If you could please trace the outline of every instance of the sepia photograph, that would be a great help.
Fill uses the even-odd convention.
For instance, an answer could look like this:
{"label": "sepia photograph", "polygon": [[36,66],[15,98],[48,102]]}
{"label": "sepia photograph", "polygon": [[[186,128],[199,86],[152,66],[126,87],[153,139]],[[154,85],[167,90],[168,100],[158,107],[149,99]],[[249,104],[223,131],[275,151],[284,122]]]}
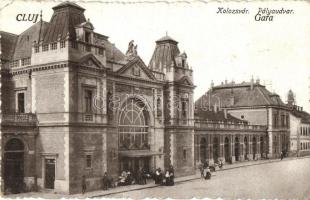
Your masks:
{"label": "sepia photograph", "polygon": [[0,8],[0,197],[6,199],[18,198],[53,199],[84,199],[89,198],[106,199],[193,199],[310,199],[310,2],[286,0],[256,1],[168,0],[106,0],[46,0],[1,0]]}

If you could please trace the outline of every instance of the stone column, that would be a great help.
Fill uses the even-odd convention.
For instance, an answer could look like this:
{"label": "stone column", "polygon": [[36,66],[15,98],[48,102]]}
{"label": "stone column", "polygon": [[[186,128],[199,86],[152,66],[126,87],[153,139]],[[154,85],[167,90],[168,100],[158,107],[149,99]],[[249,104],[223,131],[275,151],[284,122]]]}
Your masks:
{"label": "stone column", "polygon": [[213,145],[212,141],[213,137],[211,134],[208,138],[208,143],[207,141],[208,145],[208,153],[209,157],[208,155],[209,163],[211,165],[215,164],[214,163],[213,156]]}
{"label": "stone column", "polygon": [[256,158],[259,159],[261,158],[261,153],[260,144],[261,146],[260,136],[257,136],[258,140],[257,138],[257,151]]}
{"label": "stone column", "polygon": [[248,140],[249,152],[248,156],[248,160],[253,160],[253,150],[252,139],[252,135],[249,135]]}
{"label": "stone column", "polygon": [[244,143],[244,135],[240,135],[240,154],[239,159],[240,161],[244,161],[244,154],[245,150]]}
{"label": "stone column", "polygon": [[283,140],[281,140],[282,134],[281,132],[278,136],[278,156],[279,156],[282,150],[282,145],[281,141]]}
{"label": "stone column", "polygon": [[235,161],[235,151],[234,146],[235,148],[234,141],[235,143],[234,138],[236,137],[232,135],[230,136],[231,140],[231,147],[230,145],[231,149],[230,147],[231,151],[231,162],[234,163]]}
{"label": "stone column", "polygon": [[220,152],[219,159],[223,161],[224,159],[224,137],[222,135],[219,137],[220,141]]}

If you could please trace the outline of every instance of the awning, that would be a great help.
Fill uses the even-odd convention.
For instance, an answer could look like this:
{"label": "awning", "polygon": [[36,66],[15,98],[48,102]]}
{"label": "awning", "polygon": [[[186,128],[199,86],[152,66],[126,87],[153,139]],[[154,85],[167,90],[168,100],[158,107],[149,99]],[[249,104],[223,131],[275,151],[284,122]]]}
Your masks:
{"label": "awning", "polygon": [[129,150],[127,151],[119,151],[119,155],[122,157],[145,157],[159,155],[163,155],[163,153],[147,150]]}

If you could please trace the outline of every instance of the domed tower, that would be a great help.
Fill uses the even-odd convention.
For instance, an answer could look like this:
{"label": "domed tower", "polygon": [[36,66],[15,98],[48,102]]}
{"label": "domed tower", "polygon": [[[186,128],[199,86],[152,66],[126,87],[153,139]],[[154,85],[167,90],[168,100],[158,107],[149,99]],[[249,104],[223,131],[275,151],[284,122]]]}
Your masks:
{"label": "domed tower", "polygon": [[156,41],[156,46],[152,57],[148,66],[155,75],[155,77],[163,77],[162,80],[166,82],[164,89],[164,106],[165,128],[165,167],[172,165],[174,166],[177,174],[181,175],[190,174],[194,172],[194,111],[193,93],[194,89],[192,71],[187,62],[187,55],[185,52],[181,53],[178,47],[178,42],[167,35]]}

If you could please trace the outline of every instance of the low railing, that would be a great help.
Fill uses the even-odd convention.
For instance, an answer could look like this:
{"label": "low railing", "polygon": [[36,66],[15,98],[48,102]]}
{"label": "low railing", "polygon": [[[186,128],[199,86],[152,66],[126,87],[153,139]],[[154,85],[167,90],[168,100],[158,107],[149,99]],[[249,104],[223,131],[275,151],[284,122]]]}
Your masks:
{"label": "low railing", "polygon": [[266,126],[260,125],[252,125],[240,122],[241,123],[234,123],[230,122],[230,123],[218,121],[213,121],[199,120],[195,120],[195,128],[205,129],[203,128],[210,129],[233,129],[238,130],[242,129],[251,130],[266,130]]}
{"label": "low railing", "polygon": [[1,123],[37,123],[37,118],[36,114],[30,113],[4,113],[6,114],[1,114]]}
{"label": "low railing", "polygon": [[194,124],[194,119],[184,119],[172,118],[165,121],[166,126],[167,125],[174,126],[193,126]]}

